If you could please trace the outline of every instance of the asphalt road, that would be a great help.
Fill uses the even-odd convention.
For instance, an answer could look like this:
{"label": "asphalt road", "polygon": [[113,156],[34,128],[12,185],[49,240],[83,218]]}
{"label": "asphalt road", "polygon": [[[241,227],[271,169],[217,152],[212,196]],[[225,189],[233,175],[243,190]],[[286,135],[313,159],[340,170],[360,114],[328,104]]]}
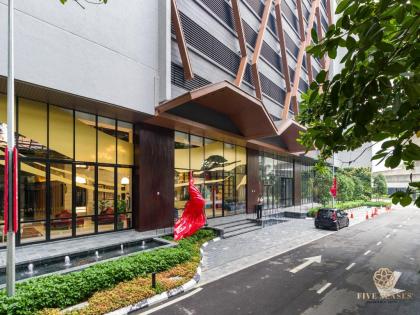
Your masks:
{"label": "asphalt road", "polygon": [[[273,258],[206,285],[184,298],[180,297],[176,303],[159,305],[144,312],[160,315],[178,315],[271,314],[315,314],[319,315],[340,314],[394,314],[420,314],[420,210],[412,207],[394,211],[335,233],[292,251]],[[387,279],[392,281],[387,283],[381,282],[383,288],[404,290],[394,297],[382,298],[372,276],[380,268],[388,268],[392,273]],[[317,261],[321,255],[320,262],[305,263],[305,258],[314,257]],[[387,291],[381,291],[385,295]]]}

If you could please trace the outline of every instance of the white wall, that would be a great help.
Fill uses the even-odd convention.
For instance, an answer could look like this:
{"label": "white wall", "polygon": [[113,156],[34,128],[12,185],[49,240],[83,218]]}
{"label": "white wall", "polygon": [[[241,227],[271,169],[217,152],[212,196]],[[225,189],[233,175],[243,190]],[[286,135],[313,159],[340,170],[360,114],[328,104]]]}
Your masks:
{"label": "white wall", "polygon": [[[15,53],[16,79],[125,107],[150,114],[154,114],[154,107],[159,100],[170,97],[170,72],[170,47],[169,0],[136,0],[110,1],[105,5],[90,5],[80,1],[86,8],[82,9],[75,1],[70,0],[63,6],[59,0],[40,1],[36,0],[15,0]],[[0,0],[0,75],[7,76],[7,0]]]}

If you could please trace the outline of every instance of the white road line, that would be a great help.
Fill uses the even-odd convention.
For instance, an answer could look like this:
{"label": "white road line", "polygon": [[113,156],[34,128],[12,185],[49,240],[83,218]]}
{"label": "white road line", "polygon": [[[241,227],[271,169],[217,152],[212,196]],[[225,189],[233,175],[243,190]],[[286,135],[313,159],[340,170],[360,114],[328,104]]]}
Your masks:
{"label": "white road line", "polygon": [[371,250],[369,250],[365,252],[364,255],[369,255],[367,254],[371,253]]}
{"label": "white road line", "polygon": [[378,246],[382,244],[382,242],[380,240],[376,245]]}
{"label": "white road line", "polygon": [[330,285],[331,287],[331,283],[326,283],[324,286],[317,291],[317,294],[322,294]]}
{"label": "white road line", "polygon": [[388,238],[392,235],[388,234],[387,233],[386,238]]}
{"label": "white road line", "polygon": [[145,315],[153,313],[166,307],[178,302],[191,296],[201,291],[204,288],[199,287],[198,288],[191,292],[180,297],[170,301],[164,304],[158,306],[154,308],[141,313],[139,314]]}
{"label": "white road line", "polygon": [[397,230],[395,229],[393,229],[393,233],[396,233]]}
{"label": "white road line", "polygon": [[401,228],[403,226],[401,224],[397,227]]}
{"label": "white road line", "polygon": [[355,263],[351,263],[347,268],[346,266],[346,270],[350,270],[354,265],[355,267]]}

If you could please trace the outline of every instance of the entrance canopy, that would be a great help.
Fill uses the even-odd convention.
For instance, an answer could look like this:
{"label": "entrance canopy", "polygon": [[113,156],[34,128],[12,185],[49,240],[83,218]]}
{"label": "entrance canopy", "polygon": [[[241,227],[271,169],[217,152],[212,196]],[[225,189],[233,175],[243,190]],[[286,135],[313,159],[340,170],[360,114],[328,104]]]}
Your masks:
{"label": "entrance canopy", "polygon": [[178,116],[196,122],[226,131],[231,133],[240,135],[248,139],[252,139],[277,135],[277,130],[262,102],[256,98],[246,93],[238,87],[227,81],[218,83],[203,87],[186,93],[159,105],[156,109],[157,115],[165,113]]}
{"label": "entrance canopy", "polygon": [[307,129],[301,125],[294,120],[289,119],[281,123],[278,132],[278,136],[283,143],[287,146],[287,150],[292,153],[305,152],[306,148],[297,142],[300,135],[300,131],[301,133]]}

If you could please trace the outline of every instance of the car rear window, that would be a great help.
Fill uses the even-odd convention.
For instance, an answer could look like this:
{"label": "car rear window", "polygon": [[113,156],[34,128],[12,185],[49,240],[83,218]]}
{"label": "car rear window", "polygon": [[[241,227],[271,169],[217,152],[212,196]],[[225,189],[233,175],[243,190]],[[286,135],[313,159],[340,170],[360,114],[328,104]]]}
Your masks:
{"label": "car rear window", "polygon": [[331,216],[334,211],[335,210],[324,209],[320,209],[319,212],[318,216],[322,218],[331,218]]}

